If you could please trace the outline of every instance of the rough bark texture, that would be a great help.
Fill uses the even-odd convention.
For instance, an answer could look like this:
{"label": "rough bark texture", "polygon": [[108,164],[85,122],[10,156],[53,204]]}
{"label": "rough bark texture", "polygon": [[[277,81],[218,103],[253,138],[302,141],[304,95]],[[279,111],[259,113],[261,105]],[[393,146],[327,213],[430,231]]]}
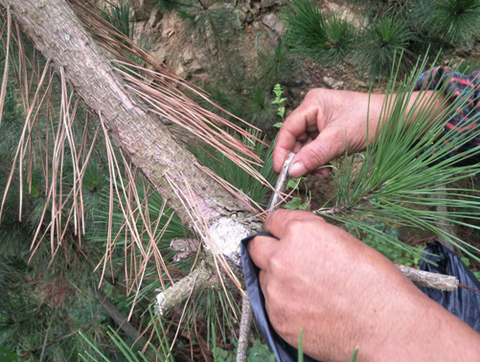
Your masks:
{"label": "rough bark texture", "polygon": [[238,346],[236,360],[236,362],[246,362],[248,358],[248,352],[252,326],[253,320],[253,314],[250,301],[245,294],[242,301],[242,315],[240,324]]}
{"label": "rough bark texture", "polygon": [[434,289],[448,291],[452,291],[457,289],[459,285],[459,281],[457,277],[453,276],[438,274],[419,270],[405,266],[396,264],[396,265],[408,279],[410,279],[415,285]]}
{"label": "rough bark texture", "polygon": [[[185,190],[184,183],[185,177],[195,193],[197,206],[209,224],[222,217],[236,218],[241,224],[245,211],[239,202],[213,180],[199,170],[196,159],[191,153],[175,142],[164,125],[153,115],[146,112],[144,104],[127,89],[124,82],[117,74],[98,46],[84,28],[70,6],[63,0],[0,0],[0,4],[6,7],[11,6],[13,15],[46,58],[51,60],[57,69],[63,66],[67,78],[78,94],[93,111],[101,114],[114,141],[121,148],[174,209],[185,224],[191,226],[192,222],[179,199],[169,186],[165,175],[181,189]],[[246,226],[250,228],[252,224],[251,219]]]}
{"label": "rough bark texture", "polygon": [[140,334],[135,327],[132,326],[127,320],[127,319],[110,300],[102,291],[98,290],[97,292],[99,301],[102,306],[123,332],[132,339],[136,341],[140,338]]}
{"label": "rough bark texture", "polygon": [[[169,181],[174,183],[178,189],[186,195],[194,194],[192,202],[207,224],[211,238],[217,246],[215,251],[224,254],[238,273],[239,262],[239,245],[241,238],[260,230],[262,226],[238,201],[215,181],[200,170],[196,158],[187,150],[175,142],[164,124],[152,114],[145,111],[145,104],[127,89],[125,82],[121,79],[93,39],[84,28],[76,15],[65,0],[0,0],[0,5],[11,7],[13,15],[46,58],[51,60],[57,69],[64,68],[66,78],[91,110],[101,116],[113,140],[124,152],[180,217],[184,224],[195,230],[194,224],[181,198],[171,189]],[[166,304],[166,309],[184,299],[184,293],[191,290],[189,283],[192,279],[188,277],[184,282],[180,281],[159,296]],[[206,268],[195,272],[203,277],[195,281],[197,291],[209,286],[212,274],[205,276]]]}
{"label": "rough bark texture", "polygon": [[219,288],[221,285],[219,279],[203,261],[195,270],[172,286],[157,295],[157,306],[159,314],[163,315],[169,312],[173,308],[184,302],[192,292],[193,288],[193,294],[209,288]]}

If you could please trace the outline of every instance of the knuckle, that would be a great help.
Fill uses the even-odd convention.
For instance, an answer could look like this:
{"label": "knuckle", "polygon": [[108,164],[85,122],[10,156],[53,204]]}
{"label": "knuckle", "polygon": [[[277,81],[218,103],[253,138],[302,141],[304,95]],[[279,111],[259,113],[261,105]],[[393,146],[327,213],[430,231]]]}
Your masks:
{"label": "knuckle", "polygon": [[323,218],[306,213],[302,213],[302,218],[297,219],[291,223],[290,231],[291,235],[303,235],[309,230],[319,225],[322,225],[327,222]]}
{"label": "knuckle", "polygon": [[312,166],[315,165],[322,165],[326,162],[327,156],[327,155],[326,151],[323,145],[320,144],[315,147],[312,157]]}
{"label": "knuckle", "polygon": [[305,226],[305,221],[299,218],[297,218],[291,222],[291,228],[290,228],[293,233],[297,233],[302,230]]}
{"label": "knuckle", "polygon": [[285,259],[280,252],[277,251],[270,257],[268,266],[270,271],[274,274],[283,272],[285,268]]}
{"label": "knuckle", "polygon": [[326,89],[318,88],[314,88],[310,90],[309,90],[306,95],[305,98],[306,99],[318,100],[320,98],[318,97],[322,97],[323,94],[325,90]]}
{"label": "knuckle", "polygon": [[309,99],[308,100],[313,102],[318,105],[324,105],[327,94],[329,90],[328,89],[320,88],[315,88],[308,91],[306,96],[305,99]]}
{"label": "knuckle", "polygon": [[316,98],[318,93],[318,89],[314,88],[315,89],[310,89],[307,93],[305,97],[305,99]]}

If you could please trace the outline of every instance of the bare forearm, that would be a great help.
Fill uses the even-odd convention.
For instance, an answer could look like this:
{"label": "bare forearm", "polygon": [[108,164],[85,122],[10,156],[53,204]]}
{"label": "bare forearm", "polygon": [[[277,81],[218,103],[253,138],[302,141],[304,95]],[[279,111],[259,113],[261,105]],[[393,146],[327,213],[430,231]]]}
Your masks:
{"label": "bare forearm", "polygon": [[391,299],[390,303],[397,304],[398,310],[386,316],[386,320],[378,327],[379,333],[366,342],[363,353],[360,345],[359,361],[389,361],[393,362],[398,361],[436,361],[440,360],[449,361],[477,361],[480,355],[480,336],[474,330],[435,302],[422,295],[412,297],[407,294],[402,300]]}
{"label": "bare forearm", "polygon": [[[448,102],[443,95],[435,91],[412,92],[412,96],[408,99],[408,103],[404,121],[410,125],[420,121],[418,119],[427,119],[430,121],[425,123],[425,128],[422,128],[425,132],[427,127],[443,113],[448,106]],[[358,97],[366,104],[370,106],[366,108],[360,108],[363,114],[363,117],[369,121],[369,142],[373,142],[378,131],[377,125],[384,126],[392,111],[397,96],[393,95],[389,100],[385,94],[377,94],[371,95],[358,93]]]}

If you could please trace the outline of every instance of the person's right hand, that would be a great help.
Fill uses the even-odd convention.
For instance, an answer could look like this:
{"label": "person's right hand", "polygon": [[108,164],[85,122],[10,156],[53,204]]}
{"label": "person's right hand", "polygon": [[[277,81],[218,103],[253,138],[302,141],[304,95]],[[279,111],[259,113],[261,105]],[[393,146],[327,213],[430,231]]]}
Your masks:
{"label": "person's right hand", "polygon": [[358,362],[437,361],[480,361],[480,336],[472,329],[437,303],[426,296],[405,277],[394,264],[378,252],[343,230],[308,212],[281,209],[269,214],[264,228],[276,237],[258,236],[249,243],[249,253],[256,266],[260,269],[259,280],[265,300],[265,305],[271,325],[288,344],[298,347],[299,331],[303,328],[303,349],[307,355],[324,362],[349,361],[355,347],[359,346]]}
{"label": "person's right hand", "polygon": [[[318,88],[309,91],[301,105],[292,112],[281,127],[273,155],[274,168],[276,172],[280,171],[285,160],[290,152],[297,152],[290,168],[290,176],[299,177],[312,172],[317,168],[327,164],[333,159],[344,154],[348,144],[348,152],[353,153],[365,149],[367,140],[367,114],[369,118],[369,138],[372,139],[375,133],[385,95],[379,94],[370,94],[370,109],[369,105],[369,94],[355,92],[332,90]],[[324,177],[328,176],[328,169],[317,170],[316,174]]]}

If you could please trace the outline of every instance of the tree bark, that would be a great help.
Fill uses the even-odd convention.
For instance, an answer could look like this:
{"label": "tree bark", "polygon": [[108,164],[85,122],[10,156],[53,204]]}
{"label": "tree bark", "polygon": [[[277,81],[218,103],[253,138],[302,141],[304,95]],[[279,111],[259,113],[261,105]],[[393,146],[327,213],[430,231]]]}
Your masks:
{"label": "tree bark", "polygon": [[127,317],[122,314],[118,309],[111,301],[102,291],[98,290],[97,292],[99,301],[102,306],[105,310],[119,327],[126,335],[135,341],[142,339],[141,342],[142,346],[146,343],[145,342],[141,337],[141,336],[137,329],[128,322]]}
{"label": "tree bark", "polygon": [[108,130],[115,142],[129,157],[181,218],[184,223],[191,226],[192,222],[185,207],[169,185],[167,179],[171,180],[183,191],[187,192],[185,185],[185,179],[193,190],[197,208],[209,223],[223,217],[234,217],[245,212],[245,208],[215,181],[201,171],[194,156],[182,146],[175,142],[165,126],[153,115],[147,113],[145,104],[128,90],[125,83],[116,73],[99,47],[83,27],[76,15],[65,0],[0,0],[0,4],[6,7],[11,5],[12,13],[45,57],[51,60],[57,69],[64,68],[66,77],[89,108],[97,114],[101,114]]}
{"label": "tree bark", "polygon": [[[0,5],[10,7],[13,15],[36,46],[58,71],[63,68],[65,77],[92,112],[100,116],[114,142],[130,159],[179,216],[183,223],[195,232],[207,235],[217,253],[223,254],[236,274],[240,271],[239,247],[241,239],[262,229],[261,221],[248,212],[242,204],[210,176],[203,172],[195,157],[173,139],[166,126],[152,113],[146,111],[147,105],[130,91],[125,82],[116,72],[98,45],[84,27],[75,13],[65,0],[0,0]],[[167,295],[175,296],[185,294],[181,287],[189,283],[177,283],[165,291]],[[204,230],[198,227],[198,221],[192,218],[191,214],[198,214],[202,216],[201,226]],[[218,268],[210,267],[210,274],[214,274]],[[164,303],[169,304],[168,298],[163,298]],[[179,302],[183,299],[173,298]]]}
{"label": "tree bark", "polygon": [[[219,246],[219,251],[228,249],[227,256],[235,258],[238,265],[237,248],[241,238],[260,228],[261,224],[253,219],[251,214],[245,211],[244,206],[209,176],[202,172],[195,157],[172,138],[166,126],[161,123],[157,117],[145,111],[146,105],[127,88],[124,80],[120,78],[91,36],[82,25],[72,8],[63,0],[0,0],[0,4],[6,7],[11,5],[12,13],[36,46],[46,58],[51,60],[57,69],[64,68],[66,78],[73,86],[76,92],[93,112],[101,116],[116,145],[121,148],[175,211],[186,225],[195,230],[193,221],[181,195],[188,195],[197,212],[201,214],[209,229],[213,230],[213,239]],[[171,189],[170,182],[176,185],[177,191]]]}

